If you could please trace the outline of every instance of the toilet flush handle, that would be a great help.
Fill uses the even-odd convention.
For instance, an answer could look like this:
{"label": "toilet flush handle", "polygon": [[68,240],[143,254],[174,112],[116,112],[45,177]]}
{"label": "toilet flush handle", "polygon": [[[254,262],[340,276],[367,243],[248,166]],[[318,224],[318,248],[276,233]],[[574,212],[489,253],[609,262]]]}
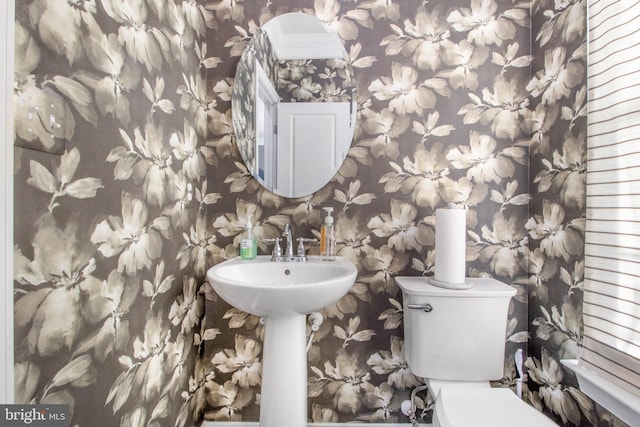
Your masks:
{"label": "toilet flush handle", "polygon": [[407,303],[407,308],[412,309],[417,309],[422,310],[427,313],[432,311],[434,309],[433,308],[430,303],[418,304],[413,304],[409,303],[408,305]]}

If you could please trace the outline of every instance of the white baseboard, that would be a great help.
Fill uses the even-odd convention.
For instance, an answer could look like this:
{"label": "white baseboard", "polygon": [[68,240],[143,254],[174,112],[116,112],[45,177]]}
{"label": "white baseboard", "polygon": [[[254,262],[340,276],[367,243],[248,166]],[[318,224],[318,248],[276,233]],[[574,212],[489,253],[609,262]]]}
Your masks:
{"label": "white baseboard", "polygon": [[[406,427],[412,425],[408,422],[403,424],[395,423],[396,424],[386,423],[309,423],[308,427],[353,427],[359,425],[370,427]],[[259,422],[221,422],[205,421],[202,425],[202,427],[259,427]],[[432,424],[419,424],[419,427],[432,427]]]}

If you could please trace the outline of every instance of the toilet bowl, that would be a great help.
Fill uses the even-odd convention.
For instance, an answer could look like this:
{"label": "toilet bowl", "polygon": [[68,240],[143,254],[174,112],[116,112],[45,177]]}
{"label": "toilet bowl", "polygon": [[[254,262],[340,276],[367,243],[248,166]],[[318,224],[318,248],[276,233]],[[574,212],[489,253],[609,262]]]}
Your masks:
{"label": "toilet bowl", "polygon": [[523,427],[556,427],[558,426],[543,414],[517,397],[513,391],[507,388],[492,388],[488,386],[482,388],[471,385],[464,387],[457,386],[453,387],[442,386],[437,396],[432,421],[433,427],[510,427],[514,426]]}
{"label": "toilet bowl", "polygon": [[515,289],[497,280],[486,278],[466,279],[472,284],[469,289],[448,289],[435,286],[421,277],[395,277],[396,282],[403,292],[404,323],[405,333],[404,352],[409,368],[416,376],[424,378],[435,401],[433,427],[549,427],[558,426],[543,414],[517,397],[513,391],[507,388],[492,388],[489,382],[503,377],[506,328],[509,301],[516,293]]}

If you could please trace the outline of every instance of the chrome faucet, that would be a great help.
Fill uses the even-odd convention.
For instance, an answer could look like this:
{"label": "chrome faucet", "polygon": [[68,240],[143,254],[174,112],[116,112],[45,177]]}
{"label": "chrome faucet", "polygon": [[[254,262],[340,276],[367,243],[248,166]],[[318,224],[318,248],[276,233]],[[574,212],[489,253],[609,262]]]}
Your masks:
{"label": "chrome faucet", "polygon": [[[305,252],[304,243],[307,242],[317,242],[317,239],[313,238],[300,238],[294,239],[292,229],[290,223],[286,223],[283,233],[283,236],[286,240],[285,253],[282,252],[280,245],[281,238],[267,239],[262,239],[263,242],[268,243],[274,243],[274,247],[272,253],[271,261],[289,261],[304,262],[308,260]],[[293,250],[293,241],[298,240],[297,250],[295,256]]]}
{"label": "chrome faucet", "polygon": [[283,234],[283,236],[286,240],[286,247],[285,252],[284,254],[285,258],[292,258],[294,257],[293,250],[293,244],[294,238],[291,229],[290,223],[286,223]]}

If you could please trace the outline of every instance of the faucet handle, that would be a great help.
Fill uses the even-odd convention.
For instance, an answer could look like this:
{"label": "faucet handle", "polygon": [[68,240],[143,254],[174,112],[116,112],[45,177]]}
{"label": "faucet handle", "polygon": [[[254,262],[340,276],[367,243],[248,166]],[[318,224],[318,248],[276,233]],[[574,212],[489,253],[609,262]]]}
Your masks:
{"label": "faucet handle", "polygon": [[298,241],[297,254],[295,254],[299,257],[306,257],[306,255],[304,245],[305,242],[317,242],[319,241],[315,238],[305,238],[301,237],[296,239]]}
{"label": "faucet handle", "polygon": [[282,257],[282,250],[280,244],[281,238],[277,237],[278,238],[265,238],[261,239],[262,242],[267,243],[274,243],[272,254],[272,260],[278,257]]}

